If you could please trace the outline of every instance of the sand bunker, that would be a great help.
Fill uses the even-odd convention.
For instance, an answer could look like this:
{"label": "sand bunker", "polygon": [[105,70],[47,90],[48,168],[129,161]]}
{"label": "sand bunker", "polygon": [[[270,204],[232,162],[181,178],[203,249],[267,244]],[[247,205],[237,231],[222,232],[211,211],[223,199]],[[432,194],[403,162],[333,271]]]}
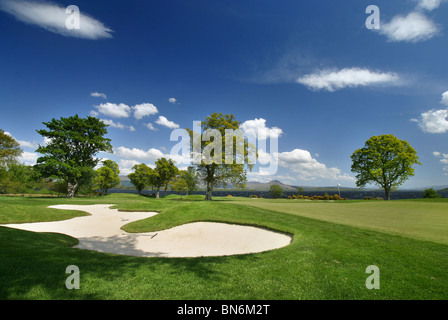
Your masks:
{"label": "sand bunker", "polygon": [[210,222],[200,222],[190,223],[162,231],[146,233],[128,233],[120,229],[124,225],[130,222],[147,218],[156,215],[156,212],[122,212],[115,209],[110,209],[111,205],[56,205],[49,208],[86,211],[91,215],[60,221],[2,225],[8,227],[37,232],[53,232],[66,234],[79,239],[79,244],[74,247],[102,252],[144,257],[184,257],[221,256],[262,252],[279,248],[289,245],[291,241],[291,236],[254,227]]}

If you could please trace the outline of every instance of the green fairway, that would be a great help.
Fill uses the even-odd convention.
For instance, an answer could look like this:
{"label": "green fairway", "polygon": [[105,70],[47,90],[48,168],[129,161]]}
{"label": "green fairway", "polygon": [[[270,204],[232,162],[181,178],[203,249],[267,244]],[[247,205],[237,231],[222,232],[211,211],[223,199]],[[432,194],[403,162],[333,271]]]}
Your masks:
{"label": "green fairway", "polygon": [[448,199],[428,199],[384,201],[344,201],[334,202],[326,201],[282,200],[259,199],[255,200],[239,199],[238,203],[296,215],[374,230],[411,237],[413,238],[432,241],[448,245]]}
{"label": "green fairway", "polygon": [[[434,236],[432,242],[419,240],[438,230],[443,234],[443,208],[448,208],[448,202],[426,202],[412,201],[332,203],[319,202],[313,203],[266,200],[254,200],[217,198],[212,202],[201,201],[198,196],[184,197],[184,201],[173,195],[164,200],[125,194],[115,194],[99,198],[61,199],[14,197],[0,197],[0,224],[16,222],[63,219],[85,214],[81,212],[47,209],[50,204],[93,204],[100,203],[115,204],[119,210],[160,211],[159,215],[125,225],[125,231],[136,232],[160,230],[193,221],[218,221],[259,226],[291,234],[294,241],[287,247],[262,253],[221,257],[185,258],[144,258],[124,256],[71,248],[78,240],[61,234],[30,232],[0,227],[0,299],[231,299],[448,299],[448,246],[443,238]],[[369,291],[364,284],[368,275],[365,271],[368,265],[377,265],[381,273],[381,289]],[[80,271],[80,290],[69,290],[65,288],[66,268],[70,265],[77,265]],[[404,232],[416,221],[425,220],[417,214],[426,207],[432,220],[419,225],[419,236]],[[399,232],[399,224],[408,226]],[[388,213],[396,218],[385,219]],[[332,213],[338,217],[331,220]]]}

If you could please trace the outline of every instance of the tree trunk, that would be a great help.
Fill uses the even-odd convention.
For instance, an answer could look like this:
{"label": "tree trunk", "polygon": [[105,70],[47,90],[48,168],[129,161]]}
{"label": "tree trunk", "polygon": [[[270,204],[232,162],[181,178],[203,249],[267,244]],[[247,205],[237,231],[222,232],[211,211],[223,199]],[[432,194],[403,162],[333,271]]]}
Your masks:
{"label": "tree trunk", "polygon": [[164,190],[164,195],[166,198],[167,192],[168,184],[166,184]]}
{"label": "tree trunk", "polygon": [[67,198],[73,198],[75,197],[75,193],[78,187],[78,183],[76,183],[68,182],[67,187]]}
{"label": "tree trunk", "polygon": [[386,201],[387,200],[391,200],[390,197],[390,189],[386,187],[385,190]]}
{"label": "tree trunk", "polygon": [[157,199],[160,198],[160,188],[158,188],[156,192],[156,197]]}
{"label": "tree trunk", "polygon": [[211,182],[207,181],[207,188],[205,200],[211,201],[212,200],[212,196],[213,184]]}

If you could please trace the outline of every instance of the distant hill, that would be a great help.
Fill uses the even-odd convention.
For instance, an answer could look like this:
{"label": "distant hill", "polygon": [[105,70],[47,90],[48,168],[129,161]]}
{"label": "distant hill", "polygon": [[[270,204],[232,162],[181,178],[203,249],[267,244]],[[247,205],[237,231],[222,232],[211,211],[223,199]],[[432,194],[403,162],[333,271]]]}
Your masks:
{"label": "distant hill", "polygon": [[284,191],[296,191],[298,187],[295,187],[288,185],[282,183],[281,181],[277,180],[272,180],[272,181],[265,183],[263,183],[252,181],[247,182],[245,190],[266,191],[268,191],[271,185],[277,185],[281,186]]}
{"label": "distant hill", "polygon": [[134,187],[134,186],[130,181],[130,180],[127,176],[123,175],[119,175],[119,177],[121,181],[121,187]]}

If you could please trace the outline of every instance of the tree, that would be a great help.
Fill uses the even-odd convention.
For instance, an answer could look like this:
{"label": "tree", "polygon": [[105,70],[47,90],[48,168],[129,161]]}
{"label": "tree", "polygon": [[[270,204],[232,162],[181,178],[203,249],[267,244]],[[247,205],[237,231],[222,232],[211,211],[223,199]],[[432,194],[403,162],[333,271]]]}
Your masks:
{"label": "tree", "polygon": [[273,184],[275,185],[271,185],[269,190],[271,197],[275,199],[278,198],[282,197],[284,193],[283,194],[283,190],[281,186],[277,185]]}
{"label": "tree", "polygon": [[428,189],[425,189],[423,192],[423,198],[440,198],[441,196],[437,191],[432,188]]}
{"label": "tree", "polygon": [[143,164],[134,165],[132,169],[134,170],[134,172],[129,174],[128,176],[131,182],[136,188],[139,194],[141,194],[141,191],[146,187],[150,185],[152,185],[151,180],[151,179],[154,174],[154,170],[146,165],[147,164],[141,163]]}
{"label": "tree", "polygon": [[181,200],[182,198],[182,193],[188,190],[188,185],[185,179],[180,175],[177,175],[171,182],[171,186],[172,190],[176,191],[180,196],[181,194]]}
{"label": "tree", "polygon": [[103,160],[103,166],[95,171],[95,176],[93,181],[95,186],[102,190],[102,195],[106,195],[108,190],[119,185],[120,183],[119,173],[120,173],[118,164],[111,160]]}
{"label": "tree", "polygon": [[374,136],[367,140],[364,147],[355,151],[351,157],[352,161],[351,171],[357,173],[356,178],[357,180],[356,185],[363,188],[366,184],[373,183],[383,188],[385,192],[386,199],[390,201],[390,192],[394,191],[410,177],[414,175],[414,170],[413,165],[417,164],[421,164],[418,160],[417,152],[413,149],[407,141],[401,140],[390,134],[386,135]]}
{"label": "tree", "polygon": [[298,187],[297,190],[299,196],[303,194],[304,190],[303,187]]}
{"label": "tree", "polygon": [[164,195],[166,196],[168,185],[171,180],[175,177],[178,172],[177,168],[174,164],[174,160],[162,157],[155,162],[156,166],[154,170],[157,175],[153,175],[152,181],[157,188],[156,198],[159,198],[159,193],[162,186],[164,187]]}
{"label": "tree", "polygon": [[199,189],[199,177],[194,167],[193,166],[189,166],[187,170],[181,172],[181,176],[185,181],[187,185],[187,195],[190,194]]}
{"label": "tree", "polygon": [[9,163],[14,162],[22,153],[22,151],[18,142],[3,130],[1,128],[0,130],[0,167],[4,167]]}
{"label": "tree", "polygon": [[[224,115],[221,113],[213,113],[201,122],[201,129],[205,136],[199,137],[199,148],[195,148],[195,141],[198,141],[197,133],[193,130],[187,129],[192,139],[193,146],[191,156],[195,158],[195,152],[200,151],[202,157],[196,166],[199,176],[206,184],[207,189],[205,200],[212,200],[213,187],[218,184],[224,185],[231,184],[238,188],[244,188],[247,181],[245,167],[248,166],[251,170],[253,166],[248,164],[248,151],[249,145],[245,139],[234,136],[230,142],[233,152],[229,154],[226,153],[226,130],[231,131],[238,131],[240,122],[235,119],[234,115]],[[235,152],[241,148],[244,150],[242,155]],[[205,135],[206,131],[209,135]],[[208,152],[210,156],[207,158]]]}
{"label": "tree", "polygon": [[38,133],[47,138],[49,142],[43,146],[40,145],[36,152],[43,154],[37,160],[36,168],[46,177],[51,178],[61,179],[67,182],[67,197],[72,198],[81,184],[90,182],[93,177],[94,167],[98,164],[99,160],[94,157],[98,152],[112,152],[112,147],[110,143],[110,139],[104,137],[107,132],[107,125],[97,118],[93,117],[81,118],[77,115],[66,118],[61,117],[59,120],[53,118],[50,122],[43,123],[48,129],[37,130]]}

